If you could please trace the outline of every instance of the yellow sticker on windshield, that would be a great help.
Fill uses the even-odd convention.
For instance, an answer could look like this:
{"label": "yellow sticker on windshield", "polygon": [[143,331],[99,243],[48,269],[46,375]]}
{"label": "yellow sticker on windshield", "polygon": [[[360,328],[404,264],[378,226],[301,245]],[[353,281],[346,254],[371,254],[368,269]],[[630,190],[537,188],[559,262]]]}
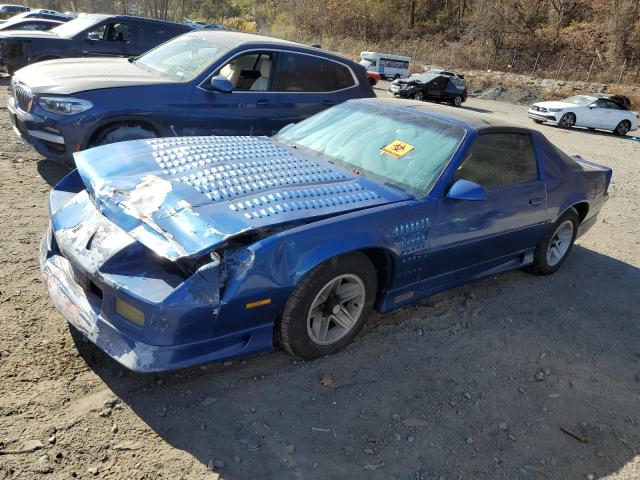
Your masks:
{"label": "yellow sticker on windshield", "polygon": [[396,158],[400,158],[408,153],[414,149],[415,147],[407,143],[400,140],[395,140],[384,147],[383,146],[382,152],[386,153]]}

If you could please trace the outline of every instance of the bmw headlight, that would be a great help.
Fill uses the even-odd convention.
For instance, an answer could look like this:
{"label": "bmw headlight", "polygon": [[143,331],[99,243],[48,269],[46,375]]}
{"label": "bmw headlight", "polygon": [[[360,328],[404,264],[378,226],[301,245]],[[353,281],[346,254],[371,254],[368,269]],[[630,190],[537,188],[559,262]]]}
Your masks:
{"label": "bmw headlight", "polygon": [[39,98],[38,103],[44,110],[57,114],[70,115],[83,112],[93,107],[93,105],[90,101],[82,99],[70,97],[50,97],[47,96]]}
{"label": "bmw headlight", "polygon": [[564,109],[560,108],[549,108],[548,111],[551,112],[560,112]]}

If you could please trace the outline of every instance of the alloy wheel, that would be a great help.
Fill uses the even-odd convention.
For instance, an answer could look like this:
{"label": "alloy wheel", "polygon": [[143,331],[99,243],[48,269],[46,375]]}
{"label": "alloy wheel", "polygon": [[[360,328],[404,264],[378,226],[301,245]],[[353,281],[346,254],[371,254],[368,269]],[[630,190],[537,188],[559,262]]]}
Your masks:
{"label": "alloy wheel", "polygon": [[561,127],[566,128],[570,128],[574,126],[575,122],[575,117],[573,114],[570,113],[563,115],[560,120],[560,123]]}
{"label": "alloy wheel", "polygon": [[554,233],[547,250],[547,264],[552,267],[558,264],[562,260],[569,250],[573,236],[574,225],[569,219],[560,224]]}
{"label": "alloy wheel", "polygon": [[622,136],[627,134],[630,128],[628,122],[624,121],[617,126],[616,131],[615,133]]}
{"label": "alloy wheel", "polygon": [[343,274],[332,279],[319,291],[311,305],[307,318],[307,332],[311,341],[318,345],[330,345],[340,340],[351,331],[358,322],[364,308],[366,299],[366,290],[363,282],[359,276],[352,274]]}

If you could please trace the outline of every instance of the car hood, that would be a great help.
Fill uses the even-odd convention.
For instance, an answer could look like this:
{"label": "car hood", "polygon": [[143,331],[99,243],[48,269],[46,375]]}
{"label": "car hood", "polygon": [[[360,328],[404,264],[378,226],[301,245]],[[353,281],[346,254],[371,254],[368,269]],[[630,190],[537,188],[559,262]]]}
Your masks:
{"label": "car hood", "polygon": [[397,79],[392,81],[392,85],[412,85],[410,86],[417,85],[421,85],[425,83],[415,80],[401,79]]}
{"label": "car hood", "polygon": [[571,108],[575,109],[578,108],[582,108],[584,107],[576,104],[562,101],[545,101],[543,102],[539,102],[532,104],[539,107],[550,108],[559,108],[564,109]]}
{"label": "car hood", "polygon": [[47,31],[29,31],[13,30],[9,30],[4,32],[0,32],[0,40],[9,38],[26,39],[57,39],[68,40],[65,38],[60,36],[53,32]]}
{"label": "car hood", "polygon": [[139,86],[174,83],[171,79],[158,76],[131,63],[127,58],[74,58],[53,60],[41,62],[28,66],[18,71],[15,76],[15,81],[26,84],[33,92],[41,94],[72,94],[85,91],[114,87]]}
{"label": "car hood", "polygon": [[298,224],[338,214],[412,198],[410,195],[374,182],[320,159],[307,155],[265,137],[184,137],[130,141],[100,147],[74,154],[78,171],[94,204],[110,221],[157,254],[171,260],[201,256],[232,237],[251,231]]}

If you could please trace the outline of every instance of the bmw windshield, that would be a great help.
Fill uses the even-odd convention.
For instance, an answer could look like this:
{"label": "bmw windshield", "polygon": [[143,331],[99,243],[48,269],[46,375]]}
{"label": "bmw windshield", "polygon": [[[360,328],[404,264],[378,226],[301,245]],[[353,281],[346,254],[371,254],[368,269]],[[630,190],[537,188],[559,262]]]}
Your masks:
{"label": "bmw windshield", "polygon": [[465,132],[462,128],[400,108],[394,108],[381,103],[369,102],[348,102],[324,111],[284,130],[274,138],[278,141],[321,157],[330,162],[350,169],[356,173],[420,197],[428,193],[463,141]]}
{"label": "bmw windshield", "polygon": [[134,60],[133,64],[141,68],[163,76],[182,81],[187,81],[193,79],[229,50],[212,42],[204,35],[193,33],[180,36],[161,45]]}
{"label": "bmw windshield", "polygon": [[83,32],[103,21],[104,17],[102,16],[86,15],[70,21],[52,29],[50,31],[61,37],[71,38],[78,34]]}

